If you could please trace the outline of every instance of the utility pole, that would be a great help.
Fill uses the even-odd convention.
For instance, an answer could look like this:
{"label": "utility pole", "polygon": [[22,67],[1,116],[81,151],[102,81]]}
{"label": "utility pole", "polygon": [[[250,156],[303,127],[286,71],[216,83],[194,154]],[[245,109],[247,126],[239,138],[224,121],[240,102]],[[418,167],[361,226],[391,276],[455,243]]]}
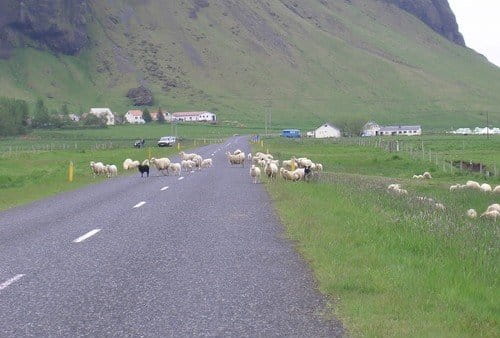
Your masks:
{"label": "utility pole", "polygon": [[487,139],[489,139],[489,114],[490,113],[486,112],[487,122],[486,129],[487,127]]}

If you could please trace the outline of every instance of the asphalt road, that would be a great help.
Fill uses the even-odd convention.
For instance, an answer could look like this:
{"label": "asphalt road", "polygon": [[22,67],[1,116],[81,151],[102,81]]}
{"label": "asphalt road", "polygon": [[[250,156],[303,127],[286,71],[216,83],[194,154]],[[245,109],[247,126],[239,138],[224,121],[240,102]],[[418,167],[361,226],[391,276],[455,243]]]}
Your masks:
{"label": "asphalt road", "polygon": [[214,167],[193,173],[182,173],[181,180],[176,176],[163,177],[153,170],[153,177],[142,179],[137,175],[116,178],[0,213],[0,336],[247,336],[338,336],[344,334],[340,322],[326,316],[325,300],[316,290],[311,273],[284,235],[264,188],[251,182],[247,168],[229,167],[223,152],[239,148],[248,152],[248,144],[242,136],[219,144],[196,149],[205,158],[214,157]]}

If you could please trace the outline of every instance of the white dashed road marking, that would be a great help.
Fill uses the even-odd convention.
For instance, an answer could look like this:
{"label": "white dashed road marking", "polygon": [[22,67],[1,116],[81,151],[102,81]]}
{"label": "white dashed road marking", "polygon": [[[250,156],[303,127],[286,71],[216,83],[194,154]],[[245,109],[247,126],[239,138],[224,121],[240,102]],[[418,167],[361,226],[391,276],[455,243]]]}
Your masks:
{"label": "white dashed road marking", "polygon": [[164,191],[168,189],[170,187],[166,186],[162,188],[161,187],[161,191]]}
{"label": "white dashed road marking", "polygon": [[185,178],[181,176],[181,177],[178,178],[179,181],[184,179]]}
{"label": "white dashed road marking", "polygon": [[134,208],[139,208],[146,204],[146,203],[147,202],[144,201],[140,202],[133,207]]}
{"label": "white dashed road marking", "polygon": [[19,274],[15,276],[0,284],[0,291],[6,288],[13,283],[20,279],[25,275],[23,274]]}
{"label": "white dashed road marking", "polygon": [[72,241],[75,243],[79,243],[82,242],[87,239],[101,231],[101,229],[95,229],[91,231],[78,238]]}

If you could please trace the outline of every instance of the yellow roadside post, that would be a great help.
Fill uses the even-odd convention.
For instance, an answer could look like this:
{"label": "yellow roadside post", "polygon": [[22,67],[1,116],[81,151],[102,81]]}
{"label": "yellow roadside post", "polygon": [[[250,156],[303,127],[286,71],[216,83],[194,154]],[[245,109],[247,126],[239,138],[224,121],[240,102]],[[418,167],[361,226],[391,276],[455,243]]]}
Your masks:
{"label": "yellow roadside post", "polygon": [[151,160],[151,147],[149,147],[148,150],[148,159]]}
{"label": "yellow roadside post", "polygon": [[264,142],[265,141],[261,140],[261,145],[262,149],[264,146]]}
{"label": "yellow roadside post", "polygon": [[70,161],[68,172],[68,180],[70,183],[73,182],[74,176],[74,165],[72,161]]}
{"label": "yellow roadside post", "polygon": [[178,141],[177,146],[177,150],[180,150],[180,144]]}

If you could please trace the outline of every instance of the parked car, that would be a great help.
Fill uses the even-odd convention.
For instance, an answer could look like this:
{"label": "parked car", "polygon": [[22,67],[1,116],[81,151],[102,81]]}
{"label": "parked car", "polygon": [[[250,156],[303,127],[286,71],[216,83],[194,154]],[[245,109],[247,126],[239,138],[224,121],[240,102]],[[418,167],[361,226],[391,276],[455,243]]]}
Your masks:
{"label": "parked car", "polygon": [[172,136],[164,136],[166,137],[161,137],[161,138],[158,142],[158,146],[161,147],[172,147],[176,142],[176,137]]}
{"label": "parked car", "polygon": [[136,148],[140,148],[144,147],[145,143],[145,140],[143,139],[141,140],[139,140],[135,141],[134,146]]}

